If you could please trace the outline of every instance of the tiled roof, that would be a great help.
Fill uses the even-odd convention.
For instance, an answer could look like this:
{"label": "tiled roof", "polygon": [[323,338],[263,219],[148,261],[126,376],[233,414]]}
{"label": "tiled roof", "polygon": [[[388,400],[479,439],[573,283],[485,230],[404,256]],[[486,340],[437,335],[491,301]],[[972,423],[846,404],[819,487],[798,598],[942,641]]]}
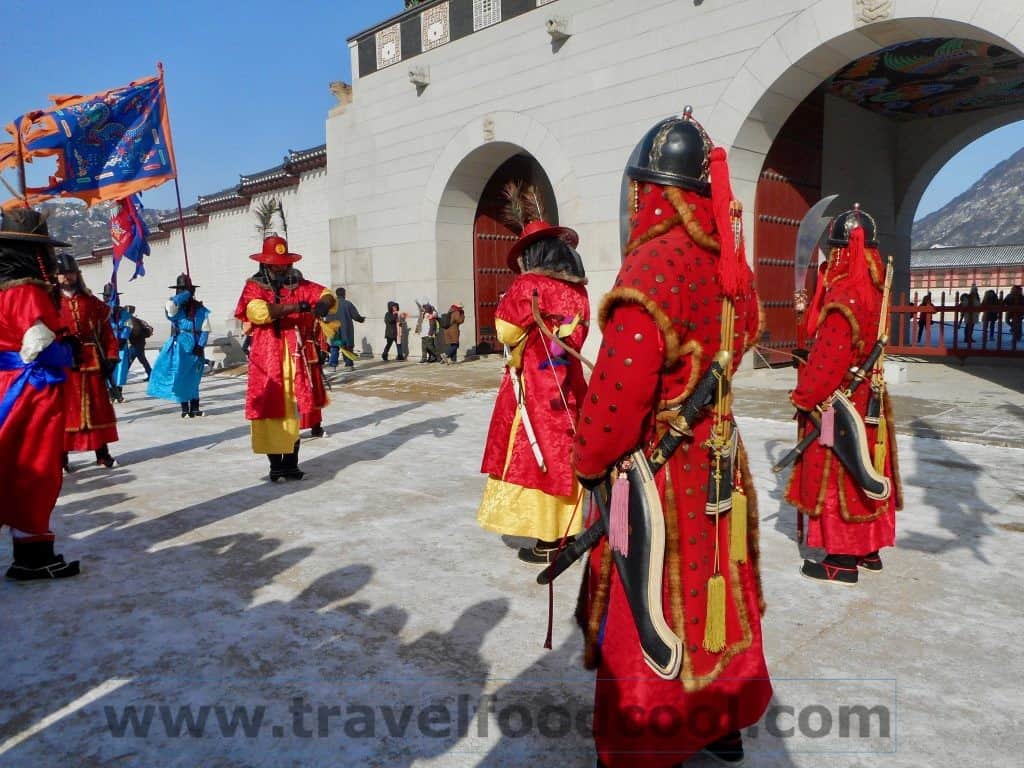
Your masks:
{"label": "tiled roof", "polygon": [[1024,265],[1024,244],[1010,245],[937,248],[911,251],[911,270],[957,267]]}

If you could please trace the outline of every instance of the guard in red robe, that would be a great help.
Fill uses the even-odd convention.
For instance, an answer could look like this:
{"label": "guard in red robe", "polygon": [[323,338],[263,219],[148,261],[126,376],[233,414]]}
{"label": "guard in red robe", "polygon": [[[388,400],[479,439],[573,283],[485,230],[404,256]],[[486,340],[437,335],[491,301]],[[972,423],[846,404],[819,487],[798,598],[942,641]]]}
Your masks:
{"label": "guard in red robe", "polygon": [[298,466],[300,414],[314,414],[327,405],[328,401],[314,335],[316,321],[331,312],[337,303],[333,293],[323,286],[307,280],[292,265],[301,259],[301,255],[290,253],[284,238],[273,235],[264,239],[262,251],[249,257],[261,264],[260,270],[247,281],[235,309],[235,318],[252,324],[252,341],[249,354],[246,418],[250,420],[253,452],[268,455],[271,481],[298,480],[305,476]]}
{"label": "guard in red robe", "polygon": [[[564,346],[578,353],[589,331],[589,306],[585,272],[576,247],[579,238],[573,230],[544,222],[540,205],[536,203],[529,220],[518,220],[510,213],[508,223],[522,233],[508,255],[509,268],[518,273],[496,308],[495,321],[498,340],[510,349],[505,373],[497,393],[480,471],[489,475],[477,516],[481,527],[500,534],[536,539],[536,545],[520,549],[518,557],[527,563],[547,563],[563,537],[576,535],[582,527],[581,489],[568,462],[580,406],[586,385],[579,359],[566,353]],[[517,200],[522,190],[506,188],[506,194]],[[520,204],[510,204],[507,212],[525,210]],[[528,191],[525,200],[540,200],[534,191]],[[562,345],[551,343],[552,334],[562,339]],[[543,322],[547,335],[538,326]]]}
{"label": "guard in red robe", "polygon": [[85,285],[75,258],[66,252],[57,257],[57,271],[61,294],[61,323],[70,336],[77,338],[78,358],[64,385],[65,432],[63,464],[65,471],[71,471],[68,454],[73,451],[94,451],[97,465],[109,468],[116,463],[109,450],[109,444],[118,440],[116,417],[107,384],[108,373],[117,365],[120,353],[119,345],[110,323],[110,308],[106,303],[93,295]]}
{"label": "guard in red robe", "polygon": [[[839,584],[856,584],[860,570],[881,571],[882,563],[878,550],[895,545],[895,512],[902,507],[902,491],[899,477],[893,418],[880,361],[866,383],[854,390],[851,400],[865,427],[867,452],[874,470],[889,481],[890,491],[886,499],[871,498],[837,458],[834,449],[815,439],[797,461],[787,491],[787,500],[808,517],[807,544],[826,550],[827,556],[820,562],[805,561],[801,573],[811,578]],[[851,370],[863,365],[877,339],[881,316],[885,268],[877,247],[877,230],[873,217],[858,208],[836,216],[829,229],[830,254],[807,317],[808,336],[814,338],[805,364],[799,366],[797,385],[790,397],[798,412],[800,438],[813,428],[807,415],[824,407],[835,393],[846,389],[851,383]],[[875,412],[877,403],[879,419],[868,418],[869,411]]]}
{"label": "guard in red robe", "polygon": [[[737,436],[726,379],[716,391],[715,405],[702,408],[679,445],[652,476],[663,515],[664,553],[660,607],[651,602],[650,615],[663,614],[666,631],[678,644],[678,672],[657,673],[645,660],[632,610],[607,536],[591,552],[578,613],[585,640],[585,667],[597,670],[593,728],[600,765],[616,768],[668,768],[703,750],[728,763],[742,760],[741,729],[760,720],[772,693],[762,647],[760,618],[764,608],[759,579],[756,500],[741,440],[732,443],[732,469],[720,473],[729,503],[708,512],[709,488],[719,463],[712,452],[712,438]],[[757,341],[760,311],[740,237],[738,204],[733,202],[725,156],[688,112],[659,122],[646,134],[627,173],[630,183],[628,244],[614,287],[603,299],[598,317],[604,338],[583,404],[574,453],[576,473],[587,486],[596,486],[637,448],[651,461],[679,407],[689,402],[717,356],[725,371],[735,369],[745,351]],[[631,543],[623,562],[638,556]],[[615,530],[613,490],[611,532]]]}
{"label": "guard in red robe", "polygon": [[0,210],[0,485],[5,497],[0,507],[0,526],[9,525],[13,538],[14,562],[6,572],[7,578],[20,581],[68,577],[79,574],[79,561],[67,562],[54,551],[54,534],[50,528],[50,518],[62,484],[61,458],[64,444],[64,414],[61,385],[72,362],[70,347],[57,338],[61,331],[53,248],[68,246],[49,237],[44,217],[29,208]]}

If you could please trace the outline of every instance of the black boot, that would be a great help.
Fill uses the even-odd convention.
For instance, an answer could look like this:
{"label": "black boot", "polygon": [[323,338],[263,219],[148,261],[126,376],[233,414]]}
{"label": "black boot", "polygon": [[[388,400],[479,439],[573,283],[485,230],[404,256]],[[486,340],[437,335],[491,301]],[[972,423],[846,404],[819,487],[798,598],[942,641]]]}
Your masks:
{"label": "black boot", "polygon": [[299,440],[295,442],[292,454],[283,454],[282,459],[283,477],[288,480],[301,480],[304,476],[304,472],[298,469]]}
{"label": "black boot", "polygon": [[73,471],[72,467],[70,466],[69,459],[69,452],[63,452],[62,457],[62,467],[64,472],[69,473]]}
{"label": "black boot", "polygon": [[54,554],[54,541],[21,542],[17,539],[13,539],[14,561],[6,573],[7,578],[16,581],[26,581],[65,578],[78,575],[80,571],[79,561],[65,562],[63,556]]}
{"label": "black boot", "polygon": [[857,566],[869,572],[880,572],[883,568],[883,564],[878,549],[868,554],[857,558]]}
{"label": "black boot", "polygon": [[189,414],[189,401],[184,401],[180,403],[181,407],[181,418],[186,418]]}
{"label": "black boot", "polygon": [[113,385],[109,389],[111,401],[117,403],[123,403],[124,401],[122,387]]}
{"label": "black boot", "polygon": [[[550,541],[538,540],[536,544],[532,547],[524,547],[519,549],[518,553],[518,557],[521,561],[533,564],[548,564],[558,551],[560,541]],[[573,541],[574,537],[568,536],[566,542],[567,546]]]}
{"label": "black boot", "polygon": [[704,747],[702,752],[720,764],[735,766],[742,764],[744,757],[741,732],[734,731]]}
{"label": "black boot", "polygon": [[283,481],[284,477],[283,458],[282,454],[267,454],[270,465],[269,479],[273,482]]}
{"label": "black boot", "polygon": [[821,563],[805,560],[802,569],[802,574],[807,577],[816,580],[845,585],[855,585],[858,581],[857,557],[850,555],[833,555],[829,554]]}
{"label": "black boot", "polygon": [[188,414],[190,418],[199,416],[200,417],[204,415],[199,406],[199,397],[194,399],[190,400],[188,405],[189,407]]}
{"label": "black boot", "polygon": [[95,451],[97,466],[102,466],[108,468],[114,467],[115,460],[110,454],[108,445],[105,444]]}

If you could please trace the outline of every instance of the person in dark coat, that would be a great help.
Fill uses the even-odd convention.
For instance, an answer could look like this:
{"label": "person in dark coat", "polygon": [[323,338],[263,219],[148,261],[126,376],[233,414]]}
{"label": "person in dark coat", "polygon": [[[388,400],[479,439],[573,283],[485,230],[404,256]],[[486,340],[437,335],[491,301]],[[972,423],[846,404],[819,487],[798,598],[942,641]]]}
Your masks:
{"label": "person in dark coat", "polygon": [[366,320],[351,301],[347,300],[345,287],[338,287],[335,292],[337,299],[337,307],[335,312],[325,318],[328,324],[335,329],[335,336],[332,341],[329,364],[333,370],[337,368],[339,352],[344,359],[345,368],[354,368],[353,360],[356,356],[354,352],[354,322],[362,323]]}
{"label": "person in dark coat", "polygon": [[396,345],[397,357],[398,361],[404,359],[401,354],[398,338],[399,304],[394,301],[389,301],[384,319],[385,327],[385,338],[386,344],[381,356],[384,361],[389,361],[389,352],[393,344]]}
{"label": "person in dark coat", "polygon": [[454,302],[446,314],[446,322],[441,322],[444,330],[445,352],[441,354],[442,361],[448,364],[456,363],[460,339],[460,326],[465,322],[465,315],[463,306],[461,302]]}

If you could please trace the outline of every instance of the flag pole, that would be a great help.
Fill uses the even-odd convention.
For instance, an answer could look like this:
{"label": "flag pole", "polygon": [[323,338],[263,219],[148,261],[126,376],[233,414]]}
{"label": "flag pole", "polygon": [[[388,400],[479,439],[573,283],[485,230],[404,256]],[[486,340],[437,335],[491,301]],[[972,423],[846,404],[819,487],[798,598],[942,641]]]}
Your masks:
{"label": "flag pole", "polygon": [[27,191],[26,173],[22,139],[22,129],[23,117],[19,117],[17,122],[16,139],[16,144],[18,163],[18,171],[21,195],[26,207],[30,207]]}
{"label": "flag pole", "polygon": [[182,242],[186,274],[191,278],[187,245],[185,234],[185,229],[179,184],[176,171],[174,181],[176,194],[178,213],[178,219]]}
{"label": "flag pole", "polygon": [[[176,162],[174,162],[174,181],[178,213],[178,221],[181,234],[185,267],[185,273],[191,278],[189,261],[183,214]],[[162,62],[157,62],[157,67],[161,90],[164,95],[164,107],[166,112],[167,128],[167,140],[172,159],[173,159],[173,145],[170,133],[169,108],[166,101],[166,91],[164,79],[164,70]]]}

